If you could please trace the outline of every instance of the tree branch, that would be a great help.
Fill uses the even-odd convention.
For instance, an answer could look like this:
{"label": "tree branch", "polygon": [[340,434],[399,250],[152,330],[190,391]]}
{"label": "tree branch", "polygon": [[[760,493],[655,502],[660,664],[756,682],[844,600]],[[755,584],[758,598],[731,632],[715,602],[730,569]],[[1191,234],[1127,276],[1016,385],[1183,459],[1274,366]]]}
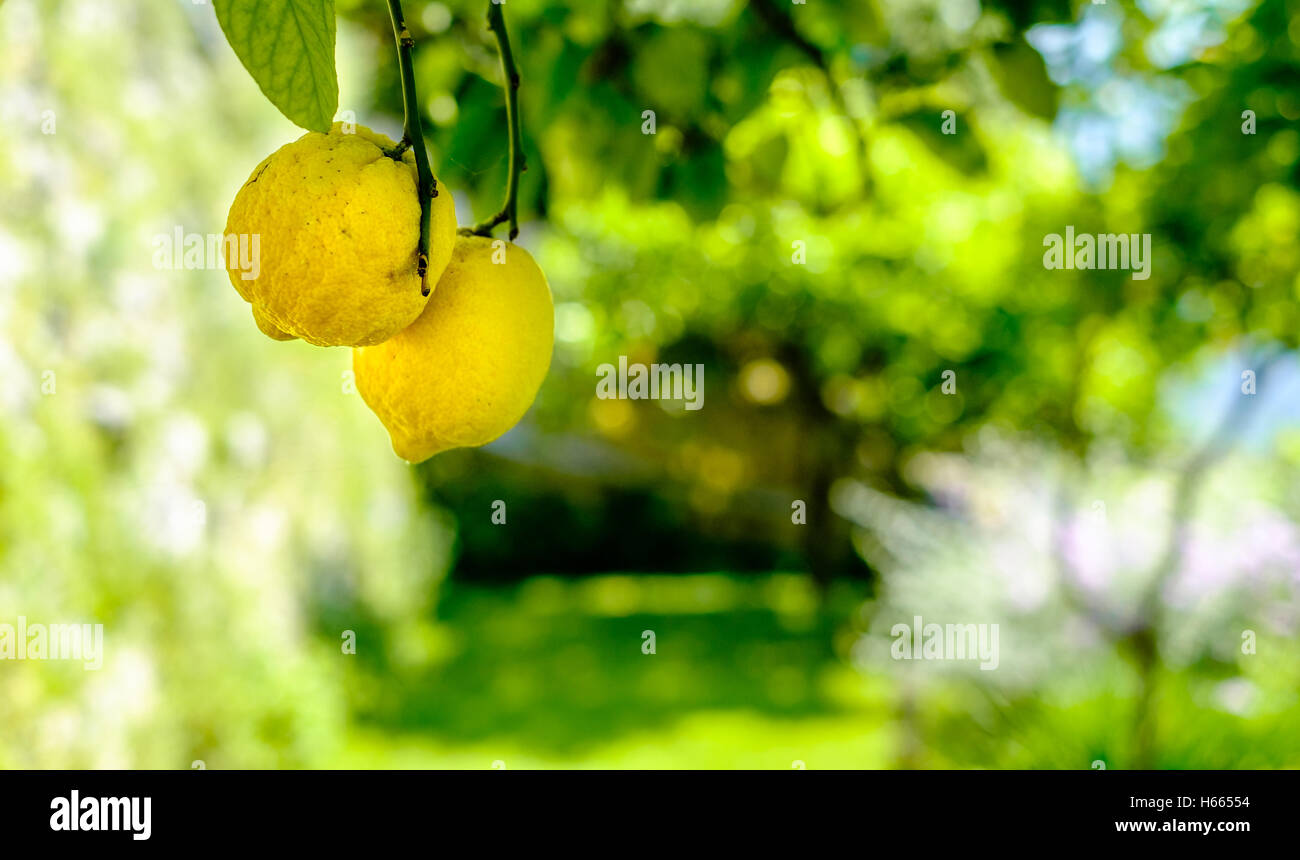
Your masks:
{"label": "tree branch", "polygon": [[[1229,409],[1207,441],[1189,460],[1183,469],[1174,490],[1174,503],[1165,550],[1141,605],[1142,615],[1149,625],[1154,625],[1158,613],[1160,592],[1169,578],[1175,573],[1184,557],[1186,547],[1185,536],[1187,523],[1193,514],[1205,474],[1234,447],[1254,412],[1260,396],[1249,396],[1239,407]],[[1276,352],[1271,355],[1256,355],[1251,363],[1256,370],[1256,383],[1257,387],[1271,366],[1283,356],[1283,352]]]}
{"label": "tree branch", "polygon": [[[1130,635],[1154,628],[1158,622],[1160,593],[1168,579],[1176,572],[1184,556],[1186,527],[1194,511],[1205,474],[1232,449],[1253,414],[1258,399],[1256,395],[1235,408],[1230,408],[1205,443],[1192,454],[1180,470],[1173,491],[1173,504],[1165,547],[1153,570],[1153,576],[1133,615],[1127,618],[1079,588],[1065,553],[1062,538],[1071,507],[1071,500],[1065,476],[1069,464],[1063,464],[1063,475],[1054,498],[1053,542],[1060,582],[1069,601],[1085,612],[1093,622],[1112,634]],[[1257,355],[1251,363],[1256,369],[1257,386],[1271,366],[1285,354],[1275,353],[1271,355]]]}

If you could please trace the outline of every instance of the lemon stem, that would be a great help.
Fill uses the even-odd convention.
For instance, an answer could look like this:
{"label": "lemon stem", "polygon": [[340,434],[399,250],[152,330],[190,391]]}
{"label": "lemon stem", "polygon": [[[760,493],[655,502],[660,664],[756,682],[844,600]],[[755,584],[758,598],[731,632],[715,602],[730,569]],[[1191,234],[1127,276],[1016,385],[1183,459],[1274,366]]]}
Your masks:
{"label": "lemon stem", "polygon": [[487,15],[487,27],[494,35],[498,45],[504,82],[508,135],[508,176],[505,200],[500,211],[489,219],[464,232],[474,235],[490,236],[493,228],[502,223],[509,221],[509,237],[512,241],[518,235],[517,200],[520,174],[526,169],[518,104],[518,93],[520,78],[511,48],[500,3],[495,0],[489,0]]}
{"label": "lemon stem", "polygon": [[429,235],[431,215],[431,200],[438,194],[425,145],[416,91],[412,55],[414,40],[406,26],[399,0],[387,0],[397,45],[404,106],[404,120],[403,139],[394,151],[399,159],[407,147],[413,148],[417,174],[417,193],[421,208],[420,231],[418,246],[417,271],[420,277],[422,295],[429,296],[430,290],[427,280]]}

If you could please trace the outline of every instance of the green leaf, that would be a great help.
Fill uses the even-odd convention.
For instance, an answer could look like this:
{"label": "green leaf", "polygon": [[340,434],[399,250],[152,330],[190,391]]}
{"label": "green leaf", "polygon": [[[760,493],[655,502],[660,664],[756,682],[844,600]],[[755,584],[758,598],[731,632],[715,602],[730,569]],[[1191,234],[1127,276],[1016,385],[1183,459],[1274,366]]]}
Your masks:
{"label": "green leaf", "polygon": [[335,62],[335,19],[334,0],[214,0],[216,15],[230,45],[265,95],[288,119],[304,129],[328,133],[338,105],[338,86]]}

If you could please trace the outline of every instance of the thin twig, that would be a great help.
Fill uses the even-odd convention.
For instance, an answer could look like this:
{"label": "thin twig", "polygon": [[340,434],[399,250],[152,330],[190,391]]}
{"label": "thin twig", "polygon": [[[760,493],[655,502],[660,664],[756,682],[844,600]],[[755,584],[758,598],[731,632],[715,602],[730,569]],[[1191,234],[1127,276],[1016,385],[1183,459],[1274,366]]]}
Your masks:
{"label": "thin twig", "polygon": [[425,145],[416,90],[412,54],[414,40],[406,26],[399,0],[387,0],[397,45],[403,93],[404,117],[403,139],[395,150],[399,158],[407,146],[413,148],[417,174],[417,193],[421,207],[420,230],[418,244],[417,271],[420,277],[422,295],[427,296],[431,293],[427,281],[429,238],[431,215],[431,200],[438,194]]}
{"label": "thin twig", "polygon": [[487,220],[460,232],[471,235],[490,236],[496,225],[509,221],[509,237],[512,241],[518,235],[517,200],[520,174],[526,169],[518,104],[518,93],[520,79],[511,48],[500,3],[489,0],[487,15],[487,27],[495,36],[500,54],[504,83],[508,132],[508,176],[505,200],[499,212]]}

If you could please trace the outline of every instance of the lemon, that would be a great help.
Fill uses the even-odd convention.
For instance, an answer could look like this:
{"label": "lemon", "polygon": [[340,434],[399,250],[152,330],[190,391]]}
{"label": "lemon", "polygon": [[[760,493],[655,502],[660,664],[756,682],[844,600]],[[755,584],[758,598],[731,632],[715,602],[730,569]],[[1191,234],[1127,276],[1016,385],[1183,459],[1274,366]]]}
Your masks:
{"label": "lemon", "polygon": [[421,316],[409,327],[382,344],[353,350],[353,366],[357,391],[389,431],[395,454],[414,464],[451,448],[483,445],[501,436],[521,419],[533,401],[548,371],[553,345],[554,315],[551,293],[543,272],[524,249],[504,241],[475,236],[457,238],[450,261]]}
{"label": "lemon", "polygon": [[260,330],[269,337],[275,340],[284,341],[296,339],[296,336],[285,332],[281,330],[268,320],[256,304],[254,304],[252,310],[253,315],[255,322]]}
{"label": "lemon", "polygon": [[[245,238],[246,246],[256,250],[255,264],[243,270],[237,254],[227,254],[227,269],[233,286],[251,306],[259,330],[277,340],[300,338],[317,346],[356,346],[380,343],[415,321],[426,304],[416,266],[421,212],[417,194],[414,155],[408,148],[399,162],[385,154],[396,146],[388,137],[357,125],[354,133],[345,133],[339,122],[326,134],[311,132],[279,149],[257,166],[231,204],[225,235]],[[428,283],[434,285],[449,260],[456,237],[455,207],[450,193],[440,182],[431,204]]]}

